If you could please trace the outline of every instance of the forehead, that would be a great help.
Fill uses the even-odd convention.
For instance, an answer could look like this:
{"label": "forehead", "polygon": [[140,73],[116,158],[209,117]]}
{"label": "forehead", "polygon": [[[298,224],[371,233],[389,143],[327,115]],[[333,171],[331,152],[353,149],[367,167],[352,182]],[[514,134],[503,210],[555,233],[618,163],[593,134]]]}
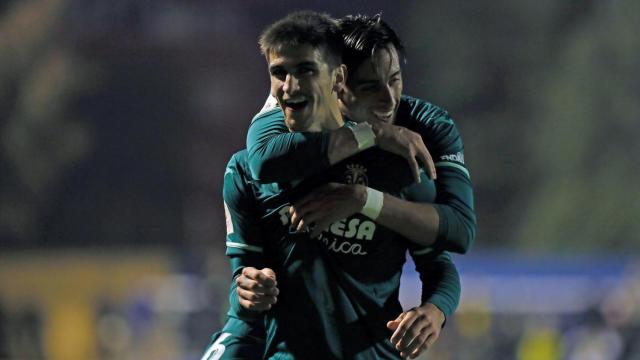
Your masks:
{"label": "forehead", "polygon": [[323,55],[325,53],[320,49],[307,44],[306,44],[290,47],[283,46],[269,51],[268,53],[267,60],[270,67],[277,66],[295,66],[301,63],[314,63],[319,66],[328,62]]}
{"label": "forehead", "polygon": [[351,73],[350,80],[355,81],[367,81],[388,78],[401,70],[399,56],[397,50],[392,46],[388,46],[383,48],[378,49],[374,52],[372,57],[370,57],[358,66],[354,73]]}

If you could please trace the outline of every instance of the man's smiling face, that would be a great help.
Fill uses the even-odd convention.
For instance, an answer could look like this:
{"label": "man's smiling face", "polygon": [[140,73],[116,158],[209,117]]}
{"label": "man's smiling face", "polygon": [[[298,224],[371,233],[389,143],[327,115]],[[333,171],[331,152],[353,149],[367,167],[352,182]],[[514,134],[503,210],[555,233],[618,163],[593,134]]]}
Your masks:
{"label": "man's smiling face", "polygon": [[355,120],[365,119],[370,116],[374,116],[386,122],[393,123],[400,101],[403,84],[398,51],[390,45],[376,50],[371,58],[367,59],[356,69],[349,69],[349,75],[345,89],[341,96],[341,100],[344,106],[346,115]]}
{"label": "man's smiling face", "polygon": [[323,51],[310,45],[300,45],[300,46],[288,48],[270,52],[267,57],[270,75],[271,87],[271,93],[277,100],[284,113],[286,125],[293,131],[302,131],[309,130],[314,125],[314,121],[321,121],[329,115],[331,100],[335,104],[337,100],[334,92],[336,84],[334,72],[323,55]]}

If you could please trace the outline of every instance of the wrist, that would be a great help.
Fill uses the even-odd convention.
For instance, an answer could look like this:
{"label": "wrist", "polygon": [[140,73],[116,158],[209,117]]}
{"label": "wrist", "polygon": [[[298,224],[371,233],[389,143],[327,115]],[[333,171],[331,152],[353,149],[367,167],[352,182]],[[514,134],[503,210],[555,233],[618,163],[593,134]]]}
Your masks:
{"label": "wrist", "polygon": [[421,305],[421,306],[424,310],[428,312],[432,312],[436,314],[437,320],[439,323],[440,327],[444,327],[444,325],[446,322],[446,316],[442,310],[435,304],[433,303],[427,302]]}
{"label": "wrist", "polygon": [[380,120],[374,117],[375,118],[368,119],[367,121],[371,126],[373,132],[376,138],[376,143],[377,145],[377,141],[381,135],[381,134],[383,130],[383,122]]}
{"label": "wrist", "polygon": [[358,209],[360,209],[359,212],[365,206],[367,198],[367,187],[363,185],[353,185],[354,189],[354,196],[355,200],[358,205]]}
{"label": "wrist", "polygon": [[377,190],[365,186],[366,195],[366,199],[360,213],[374,220],[378,218],[382,209],[383,205],[384,194]]}
{"label": "wrist", "polygon": [[362,151],[376,145],[376,135],[371,124],[367,122],[357,123],[349,122],[345,125],[351,132],[357,144],[358,150]]}

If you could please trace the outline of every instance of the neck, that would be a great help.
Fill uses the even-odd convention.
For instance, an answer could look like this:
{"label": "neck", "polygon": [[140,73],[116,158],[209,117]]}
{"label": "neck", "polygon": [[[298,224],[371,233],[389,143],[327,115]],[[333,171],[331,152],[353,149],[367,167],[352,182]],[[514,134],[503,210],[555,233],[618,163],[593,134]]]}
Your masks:
{"label": "neck", "polygon": [[336,104],[325,111],[324,114],[315,119],[313,123],[304,131],[315,132],[328,131],[336,129],[341,127],[345,124],[341,113],[336,102]]}

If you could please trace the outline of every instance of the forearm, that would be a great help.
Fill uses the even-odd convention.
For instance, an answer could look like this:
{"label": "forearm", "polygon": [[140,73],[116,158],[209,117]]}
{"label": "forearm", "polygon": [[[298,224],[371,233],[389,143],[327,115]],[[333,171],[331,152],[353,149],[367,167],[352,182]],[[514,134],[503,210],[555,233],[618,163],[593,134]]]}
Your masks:
{"label": "forearm", "polygon": [[290,132],[284,122],[284,117],[280,111],[275,110],[254,119],[248,131],[247,138],[248,162],[252,177],[256,180],[264,183],[299,180],[321,171],[369,147],[375,145],[376,127],[362,125],[358,125],[353,129],[342,127],[331,131],[317,132]]}
{"label": "forearm", "polygon": [[445,250],[464,254],[470,249],[475,239],[476,227],[476,219],[473,201],[473,192],[469,176],[451,168],[443,167],[438,169],[439,178],[436,182],[437,196],[434,205],[440,216],[439,232],[433,247],[437,250]]}
{"label": "forearm", "polygon": [[422,300],[423,305],[430,303],[438,307],[444,314],[447,319],[455,312],[459,303],[460,295],[460,289],[458,273],[456,271],[455,274],[447,273],[443,274],[443,278],[440,287],[434,291],[430,292],[428,288],[423,287]]}
{"label": "forearm", "polygon": [[448,253],[444,252],[438,255],[434,260],[425,260],[424,257],[431,257],[428,255],[417,256],[413,255],[416,265],[416,269],[419,273],[423,284],[421,298],[422,306],[429,303],[436,306],[444,313],[445,317],[450,317],[454,312],[458,306],[461,294],[461,290],[459,274]]}
{"label": "forearm", "polygon": [[475,237],[475,215],[471,210],[450,205],[413,202],[401,199],[385,193],[383,206],[379,216],[376,221],[396,232],[415,244],[426,247],[433,247],[439,251],[443,250],[465,254],[471,246]]}
{"label": "forearm", "polygon": [[398,116],[397,121],[398,125],[406,126],[410,129],[417,131],[428,145],[437,170],[437,178],[434,183],[436,188],[436,195],[435,200],[428,192],[426,197],[417,192],[415,196],[404,194],[403,198],[413,201],[432,203],[439,215],[438,235],[433,245],[434,250],[445,250],[460,253],[466,253],[471,247],[475,239],[476,219],[474,210],[472,185],[470,175],[464,161],[464,145],[455,124],[446,111],[432,104],[403,95],[401,107],[410,116]]}
{"label": "forearm", "polygon": [[281,111],[275,110],[254,118],[249,128],[247,136],[248,164],[253,178],[261,182],[276,182],[296,180],[302,179],[319,172],[361,150],[351,130],[343,127],[332,131],[318,132],[290,132],[284,122],[284,117]]}
{"label": "forearm", "polygon": [[425,243],[432,245],[434,250],[441,251],[445,250],[457,253],[466,253],[471,247],[475,238],[476,220],[473,205],[473,197],[471,184],[467,175],[451,168],[439,168],[438,178],[435,182],[435,198],[426,178],[423,174],[422,184],[414,184],[403,191],[403,198],[409,201],[427,204],[438,213],[437,237]]}
{"label": "forearm", "polygon": [[[448,251],[465,254],[471,246],[475,237],[476,222],[474,209],[463,202],[453,200],[442,203],[436,203],[416,202],[415,199],[406,200],[384,193],[382,207],[377,217],[376,222],[396,232],[415,244],[424,247],[430,247],[438,251]],[[364,195],[365,189],[356,193],[361,193],[364,200],[355,200],[362,203],[366,202],[368,195]]]}
{"label": "forearm", "polygon": [[414,243],[424,247],[433,245],[437,238],[439,229],[439,215],[437,210],[432,204],[412,202],[400,199],[388,194],[384,194],[383,206],[376,222],[396,232]]}
{"label": "forearm", "polygon": [[249,149],[249,163],[252,175],[257,180],[261,182],[276,182],[296,180],[302,179],[319,172],[359,152],[358,144],[351,130],[343,127],[329,132],[317,133],[285,133],[266,138]]}
{"label": "forearm", "polygon": [[330,165],[335,164],[361,151],[358,147],[358,144],[351,130],[345,127],[340,128],[330,132],[329,144],[327,150],[327,157]]}
{"label": "forearm", "polygon": [[433,246],[434,249],[440,251],[444,250],[464,254],[471,248],[475,238],[476,223],[475,214],[472,210],[451,205],[435,204],[434,205],[440,215],[440,221],[438,234]]}
{"label": "forearm", "polygon": [[329,142],[329,133],[281,133],[261,136],[257,139],[252,137],[252,129],[250,128],[247,146],[248,152],[248,162],[251,175],[255,180],[264,183],[298,180],[319,172],[331,166],[326,155]]}

